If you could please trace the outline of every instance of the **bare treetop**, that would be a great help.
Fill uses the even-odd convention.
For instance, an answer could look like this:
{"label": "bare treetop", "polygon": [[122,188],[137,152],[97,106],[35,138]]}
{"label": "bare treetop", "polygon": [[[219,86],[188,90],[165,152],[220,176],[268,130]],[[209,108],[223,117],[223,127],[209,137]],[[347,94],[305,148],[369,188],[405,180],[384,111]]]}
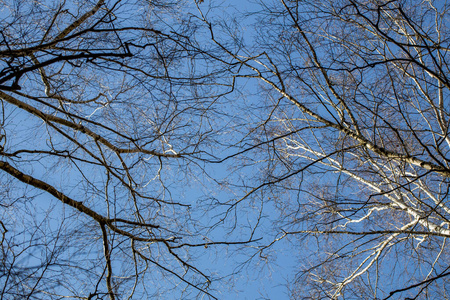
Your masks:
{"label": "bare treetop", "polygon": [[[293,299],[447,299],[448,295],[449,255],[446,238],[450,237],[448,196],[450,172],[450,152],[449,8],[446,1],[354,1],[258,1],[249,6],[242,2],[193,1],[109,1],[55,2],[3,1],[0,13],[0,127],[2,200],[0,204],[2,239],[1,290],[4,298],[171,299],[251,297],[239,291],[247,271],[264,279],[263,267],[277,261],[276,249],[284,249],[295,263],[295,275],[286,271],[286,293]],[[274,297],[261,291],[262,298]]]}

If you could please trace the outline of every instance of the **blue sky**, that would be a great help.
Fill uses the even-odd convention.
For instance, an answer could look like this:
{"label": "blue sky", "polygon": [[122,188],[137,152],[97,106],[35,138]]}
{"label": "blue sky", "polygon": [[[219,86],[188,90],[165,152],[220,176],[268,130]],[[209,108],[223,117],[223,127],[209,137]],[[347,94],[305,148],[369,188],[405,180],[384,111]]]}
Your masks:
{"label": "blue sky", "polygon": [[[130,280],[136,253],[144,253],[153,260],[139,289],[159,293],[158,287],[165,290],[160,298],[179,298],[195,295],[195,289],[183,290],[184,284],[163,267],[182,273],[186,269],[186,278],[196,282],[199,277],[195,267],[216,279],[210,292],[219,299],[289,299],[288,282],[292,282],[303,269],[336,251],[337,255],[357,258],[345,261],[355,267],[364,259],[366,249],[378,243],[369,236],[353,240],[335,236],[328,241],[297,235],[271,243],[282,236],[283,230],[313,229],[311,222],[326,229],[332,217],[319,211],[331,207],[314,201],[316,196],[337,201],[355,219],[366,213],[366,199],[374,191],[354,182],[343,172],[318,163],[304,172],[297,172],[322,153],[303,156],[302,148],[284,151],[264,142],[303,124],[305,115],[266,83],[244,76],[256,73],[249,66],[259,66],[255,60],[246,66],[233,65],[226,70],[214,60],[216,55],[225,61],[234,60],[211,41],[207,27],[194,7],[174,11],[185,15],[176,19],[164,7],[145,10],[141,4],[128,7],[129,2],[120,2],[116,14],[122,27],[153,22],[171,38],[149,30],[140,35],[135,31],[101,36],[92,47],[88,35],[73,43],[87,53],[99,51],[96,47],[111,46],[107,51],[125,51],[128,46],[134,56],[123,58],[133,69],[108,60],[85,59],[49,67],[46,71],[54,86],[60,89],[58,98],[43,91],[50,89],[42,73],[31,72],[21,79],[22,90],[10,93],[47,113],[47,119],[34,115],[9,101],[3,109],[2,129],[7,133],[6,151],[31,150],[3,158],[22,171],[44,180],[90,208],[105,215],[149,220],[163,227],[143,230],[132,228],[124,223],[123,228],[139,234],[167,238],[178,235],[184,239],[178,243],[239,242],[253,238],[254,242],[243,245],[202,245],[186,251],[175,249],[178,256],[195,264],[188,268],[173,257],[161,242],[138,242],[137,252],[127,252],[129,240],[111,230],[108,237],[113,249],[115,280]],[[45,191],[28,188],[23,184],[11,184],[10,177],[3,175],[4,192],[1,216],[10,230],[7,237],[16,234],[14,249],[26,248],[26,238],[39,237],[38,241],[20,256],[20,267],[34,266],[59,251],[59,258],[71,267],[55,270],[51,277],[64,276],[79,289],[90,290],[99,276],[104,278],[102,233],[98,223],[53,198]],[[286,75],[287,89],[303,103],[327,118],[339,121],[332,96],[325,103],[299,88],[298,78],[315,85],[313,73],[307,73],[308,61],[303,61],[303,44],[296,38],[297,30],[279,15],[266,20],[268,8],[251,1],[204,1],[199,6],[212,25],[216,39],[234,51],[243,46],[238,54],[247,55],[246,51],[271,51],[272,60],[262,55],[259,62],[278,65]],[[57,2],[41,5],[33,2],[33,20],[25,14],[9,27],[23,29],[22,39],[5,38],[1,49],[7,58],[6,42],[24,47],[48,28],[54,28],[48,36],[65,27],[79,9],[72,2],[59,12],[64,20],[55,19],[58,26],[40,17],[57,6]],[[376,270],[395,278],[421,277],[428,271],[408,260],[413,257],[420,260],[420,245],[429,245],[438,252],[431,242],[411,238],[411,248],[400,242],[390,248],[391,253],[412,251],[407,255],[390,257],[387,250]],[[98,138],[76,129],[81,123],[104,135],[122,147],[135,147],[135,136],[144,144],[136,153],[119,156]],[[341,140],[341,133],[296,131],[291,141],[316,138],[311,147],[334,149],[333,139]],[[8,65],[30,64],[34,60],[25,56],[21,61],[15,57],[1,60],[6,74],[12,70]],[[398,225],[396,213],[368,224],[368,229],[383,228],[385,222]],[[40,60],[59,56],[64,47],[53,49],[38,52]],[[195,152],[186,159],[159,157],[153,153],[177,155],[177,151]],[[336,276],[343,278],[354,269],[336,262]],[[384,282],[380,279],[383,292],[404,286],[403,282]],[[72,127],[48,121],[58,115],[73,122]],[[316,52],[326,61],[328,52],[335,49],[327,43]],[[181,29],[180,20],[192,27],[181,36],[172,32]],[[365,72],[366,78],[376,80],[380,68]],[[352,156],[348,166],[358,168],[365,163]],[[261,67],[265,77],[276,81],[278,76]],[[211,72],[219,72],[212,82],[200,76]],[[67,101],[68,97],[81,100],[96,98],[83,104]],[[53,155],[32,154],[35,149],[43,149]],[[150,197],[145,197],[129,191],[129,185]],[[370,81],[366,90],[377,91],[378,85]],[[184,41],[191,41],[199,48],[184,48]],[[297,46],[299,51],[283,52],[283,47]],[[390,269],[392,265],[404,266],[405,273]],[[237,73],[235,89],[231,91],[232,77]],[[344,227],[356,231],[364,229],[358,225]],[[102,29],[109,28],[111,22],[103,20]],[[363,284],[374,280],[371,273],[365,280]],[[292,33],[293,43],[283,36]],[[259,10],[263,15],[245,15]],[[220,161],[243,150],[249,151]],[[277,178],[287,176],[279,186]],[[286,141],[285,149],[295,148]],[[253,25],[262,25],[259,33]],[[0,18],[6,17],[3,8]]]}

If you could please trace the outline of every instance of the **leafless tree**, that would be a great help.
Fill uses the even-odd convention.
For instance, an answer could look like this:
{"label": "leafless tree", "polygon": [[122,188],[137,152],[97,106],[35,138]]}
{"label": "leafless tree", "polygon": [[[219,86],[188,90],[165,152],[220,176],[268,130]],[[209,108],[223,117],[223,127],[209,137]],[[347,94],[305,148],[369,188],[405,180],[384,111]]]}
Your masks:
{"label": "leafless tree", "polygon": [[278,216],[270,214],[276,234],[271,241],[258,248],[261,257],[277,243],[288,239],[297,250],[301,269],[291,287],[292,297],[298,299],[397,299],[407,297],[411,299],[448,299],[450,266],[447,239],[450,235],[449,218],[450,139],[449,134],[450,110],[449,51],[450,33],[449,4],[445,1],[374,0],[310,1],[282,1],[260,1],[249,16],[254,20],[253,39],[246,39],[249,33],[239,36],[232,31],[229,36],[240,42],[239,50],[225,46],[218,32],[225,27],[203,15],[202,20],[211,29],[211,38],[239,64],[235,77],[237,81],[259,82],[260,87],[249,111],[254,117],[246,125],[249,130],[245,136],[234,144],[236,152],[225,159],[241,159],[241,168],[254,168],[256,175],[245,180],[243,195],[228,204],[234,209],[256,200],[271,208],[278,207]]}
{"label": "leafless tree", "polygon": [[233,87],[219,77],[230,68],[223,64],[210,64],[220,59],[204,52],[195,35],[197,28],[188,19],[189,3],[164,1],[13,1],[1,1],[0,47],[1,149],[0,167],[2,191],[0,227],[2,234],[0,289],[2,299],[60,299],[64,297],[83,299],[215,298],[209,285],[217,277],[210,268],[199,268],[194,261],[215,244],[239,244],[251,241],[251,235],[217,241],[208,236],[208,227],[198,219],[199,213],[195,208],[197,197],[182,194],[196,190],[190,186],[203,171],[201,161],[212,159],[211,152],[221,122],[217,116],[221,102],[217,99]]}
{"label": "leafless tree", "polygon": [[[39,2],[1,1],[0,45],[1,153],[1,239],[0,287],[3,298],[57,299],[220,298],[221,285],[248,266],[268,261],[280,245],[297,254],[299,270],[289,287],[293,299],[347,299],[448,298],[449,255],[446,238],[450,237],[448,196],[450,172],[449,159],[450,87],[448,61],[450,34],[449,5],[445,1],[379,0],[260,1],[241,17],[220,1],[125,1]],[[212,253],[242,260],[225,277],[209,267]],[[209,193],[202,197],[201,184]]]}

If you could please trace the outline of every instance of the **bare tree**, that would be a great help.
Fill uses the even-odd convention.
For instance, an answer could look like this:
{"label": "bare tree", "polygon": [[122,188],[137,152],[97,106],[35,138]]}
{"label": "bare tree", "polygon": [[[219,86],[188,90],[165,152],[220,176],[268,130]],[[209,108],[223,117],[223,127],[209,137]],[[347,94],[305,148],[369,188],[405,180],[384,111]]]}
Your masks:
{"label": "bare tree", "polygon": [[196,27],[188,22],[188,4],[181,1],[112,1],[101,0],[76,2],[56,1],[2,1],[0,54],[1,142],[2,197],[1,204],[2,260],[0,273],[1,299],[59,299],[63,297],[82,299],[180,298],[215,298],[209,287],[216,277],[211,269],[203,270],[194,261],[213,244],[241,244],[251,240],[251,235],[217,241],[209,237],[207,224],[198,219],[200,211],[194,210],[197,197],[183,195],[180,191],[188,193],[193,180],[203,172],[201,161],[209,157],[218,129],[219,96],[232,88],[218,76],[229,69],[222,64],[211,65],[213,59],[202,50],[195,37]]}
{"label": "bare tree", "polygon": [[450,88],[448,55],[450,50],[449,6],[446,1],[371,1],[344,0],[340,1],[282,1],[261,1],[259,8],[253,7],[254,33],[253,40],[229,32],[241,48],[237,51],[222,44],[219,24],[209,20],[207,14],[200,17],[210,29],[212,39],[240,65],[234,76],[240,81],[259,82],[260,87],[249,111],[254,117],[246,125],[249,130],[235,145],[237,151],[225,159],[242,159],[241,168],[256,168],[256,175],[245,179],[243,195],[228,204],[234,209],[252,201],[263,203],[270,209],[277,207],[280,214],[262,213],[272,218],[275,231],[272,241],[259,247],[260,258],[277,243],[289,239],[297,250],[301,268],[291,288],[293,298],[324,299],[397,299],[401,297],[432,299],[448,299],[449,253],[446,240],[450,236],[448,199],[450,174],[449,157]]}
{"label": "bare tree", "polygon": [[[2,1],[0,54],[1,144],[1,247],[0,280],[2,297],[16,299],[28,298],[128,299],[137,298],[218,298],[228,280],[248,266],[269,261],[280,244],[298,255],[299,271],[289,286],[292,299],[329,299],[450,298],[447,286],[450,269],[447,239],[450,235],[448,215],[450,123],[448,51],[450,38],[448,4],[444,1],[377,0],[262,1],[242,18],[213,1],[99,1],[70,2]],[[242,263],[221,273],[210,267],[212,258],[204,254],[238,259]],[[200,184],[209,192],[203,198]]]}

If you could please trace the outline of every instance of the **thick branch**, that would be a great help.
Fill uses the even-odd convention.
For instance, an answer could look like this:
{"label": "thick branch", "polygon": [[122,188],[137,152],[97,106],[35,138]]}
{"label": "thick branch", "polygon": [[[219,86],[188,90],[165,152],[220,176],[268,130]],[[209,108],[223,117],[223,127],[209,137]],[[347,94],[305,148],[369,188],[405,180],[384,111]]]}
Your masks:
{"label": "thick branch", "polygon": [[40,118],[46,122],[54,122],[68,127],[75,130],[83,133],[91,137],[96,141],[104,145],[115,152],[119,154],[132,153],[142,153],[156,156],[177,158],[182,157],[182,154],[174,154],[160,153],[153,150],[149,150],[141,148],[132,148],[126,149],[120,148],[114,145],[106,139],[91,130],[85,126],[75,123],[71,122],[67,120],[50,114],[46,114],[30,105],[15,98],[7,94],[0,91],[0,98]]}
{"label": "thick branch", "polygon": [[[145,238],[137,236],[116,227],[112,223],[118,221],[115,219],[111,220],[97,213],[83,204],[82,202],[74,200],[58,190],[50,184],[23,173],[9,164],[8,162],[0,161],[0,169],[8,173],[22,182],[47,192],[55,197],[55,198],[68,205],[87,215],[99,223],[107,225],[112,231],[137,241],[150,242],[171,242],[177,238],[172,237],[167,239],[159,238]],[[155,226],[150,226],[146,224],[138,224],[142,226],[157,227]],[[133,224],[134,222],[126,222]]]}

